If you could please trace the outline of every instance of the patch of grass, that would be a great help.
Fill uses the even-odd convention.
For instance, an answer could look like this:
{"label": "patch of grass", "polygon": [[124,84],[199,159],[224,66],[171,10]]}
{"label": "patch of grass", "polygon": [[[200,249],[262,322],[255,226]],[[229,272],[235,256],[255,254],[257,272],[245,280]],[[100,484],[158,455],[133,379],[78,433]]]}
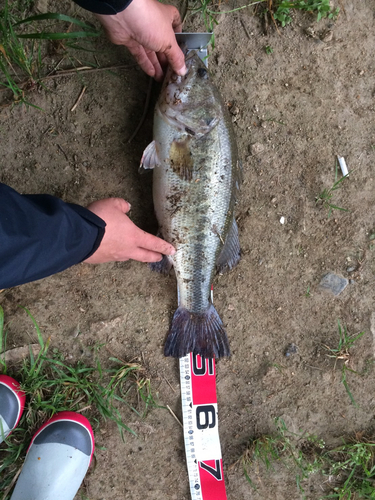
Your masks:
{"label": "patch of grass", "polygon": [[339,13],[340,8],[332,9],[330,5],[330,0],[268,0],[268,10],[273,18],[280,23],[282,27],[288,24],[292,21],[291,14],[291,9],[309,12],[317,14],[317,23],[323,18],[335,19]]}
{"label": "patch of grass", "polygon": [[39,31],[35,33],[20,34],[17,38],[40,39],[54,40],[71,39],[92,37],[96,37],[100,36],[100,32],[96,31],[93,27],[77,19],[63,14],[55,13],[47,13],[29,17],[20,21],[14,25],[17,26],[24,24],[30,24],[37,21],[46,21],[44,20],[53,21],[61,21],[77,25],[78,26],[83,29],[83,31],[69,32],[71,31],[61,32],[46,32],[42,26]]}
{"label": "patch of grass", "polygon": [[266,471],[273,470],[275,462],[279,462],[285,467],[294,471],[298,490],[303,494],[304,490],[302,484],[303,480],[308,478],[312,474],[320,470],[321,466],[320,454],[325,445],[323,441],[315,436],[305,433],[296,434],[289,431],[286,426],[285,422],[280,418],[275,418],[276,433],[273,435],[267,435],[251,440],[248,447],[240,459],[240,462],[243,468],[245,476],[252,488],[257,489],[255,483],[251,478],[251,469],[258,463],[264,464]]}
{"label": "patch of grass", "polygon": [[[23,19],[19,18],[24,12],[19,10],[15,4],[6,2],[0,10],[0,86],[9,90],[13,93],[13,103],[21,103],[30,104],[25,97],[25,91],[33,87],[40,81],[44,64],[42,55],[46,52],[45,43],[60,40],[72,41],[77,39],[97,37],[101,34],[91,26],[71,17],[56,13],[48,13]],[[56,32],[57,22],[69,23],[65,31]],[[31,33],[25,32],[25,25],[32,25],[36,31]],[[77,25],[81,31],[74,32],[70,31],[71,25]]]}
{"label": "patch of grass", "polygon": [[[198,14],[202,16],[205,26],[205,27],[208,32],[214,32],[214,27],[218,24],[217,17],[218,16],[223,13],[227,14],[239,11],[249,7],[261,4],[269,0],[258,0],[251,2],[246,5],[222,12],[220,12],[215,8],[221,4],[213,0],[198,0],[193,3],[191,7],[188,7],[187,11],[183,17],[185,20],[188,10],[193,14]],[[214,50],[215,44],[215,38],[213,33],[209,44]]]}
{"label": "patch of grass", "polygon": [[331,215],[333,210],[348,211],[348,209],[344,208],[334,205],[331,201],[335,191],[336,191],[340,188],[343,181],[349,177],[350,172],[346,175],[339,179],[338,178],[338,163],[336,160],[335,171],[335,180],[333,184],[330,188],[326,188],[315,198],[316,204],[320,203],[324,208],[328,209],[328,219]]}
{"label": "patch of grass", "polygon": [[339,342],[337,348],[332,348],[326,345],[322,345],[328,352],[327,356],[331,357],[335,359],[335,367],[339,360],[343,361],[341,370],[342,374],[341,380],[353,405],[357,407],[357,405],[347,383],[347,373],[350,372],[355,374],[359,374],[349,367],[351,356],[349,351],[354,345],[357,340],[363,336],[364,332],[360,332],[359,334],[353,335],[348,334],[346,326],[341,326],[339,319],[338,321]]}
{"label": "patch of grass", "polygon": [[336,478],[340,478],[339,483],[332,488],[332,492],[325,498],[332,498],[340,500],[359,499],[371,499],[375,498],[375,489],[374,485],[375,477],[375,445],[374,438],[368,438],[359,432],[352,441],[332,450],[327,453],[327,472]]}
{"label": "patch of grass", "polygon": [[[271,18],[275,25],[277,21],[283,28],[292,21],[291,10],[297,10],[317,14],[317,22],[324,18],[335,19],[339,13],[339,8],[332,9],[330,5],[330,0],[258,0],[250,2],[243,6],[219,12],[217,7],[221,4],[212,0],[195,0],[192,5],[187,7],[186,11],[182,17],[185,19],[188,13],[197,14],[201,14],[207,31],[213,32],[215,27],[218,23],[217,18],[220,14],[227,14],[239,11],[253,6],[257,9],[259,7],[262,14]],[[212,49],[214,49],[215,41],[214,32],[210,42]],[[271,54],[274,50],[268,46],[265,49],[267,54]]]}
{"label": "patch of grass", "polygon": [[141,416],[150,408],[157,405],[151,393],[149,380],[144,374],[142,368],[139,364],[124,362],[117,358],[111,357],[106,361],[111,367],[104,368],[100,360],[100,350],[103,346],[95,347],[93,367],[79,361],[73,365],[68,364],[61,353],[56,348],[50,353],[50,339],[45,341],[38,325],[28,310],[24,309],[34,324],[40,350],[36,356],[31,349],[28,358],[13,367],[7,366],[5,353],[6,347],[7,333],[4,322],[4,313],[0,306],[0,353],[0,373],[7,374],[19,381],[27,396],[25,410],[18,426],[0,447],[0,491],[5,492],[3,500],[5,500],[12,486],[12,482],[23,461],[32,436],[45,421],[59,411],[74,411],[82,413],[89,418],[94,430],[98,428],[100,423],[108,419],[116,423],[124,440],[124,431],[135,434],[124,422],[120,409],[125,406]]}
{"label": "patch of grass", "polygon": [[35,44],[33,43],[26,48],[25,44],[19,40],[15,32],[14,26],[17,20],[14,14],[10,11],[7,0],[4,7],[0,11],[0,71],[4,76],[4,80],[0,82],[0,86],[6,87],[13,92],[14,100],[16,102],[24,101],[23,89],[20,88],[18,84],[21,79],[29,78],[30,82],[34,82],[34,75],[36,70],[34,61],[38,61],[38,56],[35,56]]}
{"label": "patch of grass", "polygon": [[367,437],[362,433],[357,433],[353,439],[344,440],[342,445],[330,450],[326,449],[325,442],[316,436],[301,431],[297,433],[290,432],[281,418],[275,419],[276,432],[271,435],[267,435],[251,440],[247,448],[237,463],[241,463],[246,478],[252,488],[257,489],[252,476],[253,469],[258,471],[261,465],[265,466],[266,471],[272,471],[277,463],[286,468],[288,472],[294,475],[299,493],[305,498],[303,483],[307,478],[314,474],[320,474],[323,480],[322,484],[326,485],[326,495],[319,496],[320,499],[334,498],[339,500],[362,499],[373,499],[375,495],[374,483],[375,479],[375,443],[373,437]]}
{"label": "patch of grass", "polygon": [[271,46],[267,45],[266,47],[265,45],[265,50],[266,54],[271,55],[273,52],[273,48]]}

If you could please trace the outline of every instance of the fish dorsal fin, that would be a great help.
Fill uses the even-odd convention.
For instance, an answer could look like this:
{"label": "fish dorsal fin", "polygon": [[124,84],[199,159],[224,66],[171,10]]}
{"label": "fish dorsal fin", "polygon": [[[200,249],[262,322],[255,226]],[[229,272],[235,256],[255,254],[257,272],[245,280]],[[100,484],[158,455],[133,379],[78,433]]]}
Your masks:
{"label": "fish dorsal fin", "polygon": [[156,144],[155,140],[153,140],[146,148],[143,153],[140,166],[139,169],[141,172],[145,170],[147,170],[155,168],[156,166],[160,166],[161,163],[158,156]]}

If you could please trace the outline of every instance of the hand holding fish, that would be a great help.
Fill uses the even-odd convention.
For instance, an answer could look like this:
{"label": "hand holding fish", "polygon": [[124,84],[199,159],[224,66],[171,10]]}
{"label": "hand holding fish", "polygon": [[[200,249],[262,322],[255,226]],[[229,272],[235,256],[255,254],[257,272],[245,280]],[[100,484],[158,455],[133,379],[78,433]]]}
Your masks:
{"label": "hand holding fish", "polygon": [[173,6],[160,3],[156,0],[133,0],[126,9],[114,15],[97,15],[109,38],[113,43],[126,46],[144,71],[157,80],[161,80],[163,76],[162,65],[169,64],[177,74],[184,75],[186,71],[184,56],[176,41],[174,33],[182,30],[181,18],[177,9]]}
{"label": "hand holding fish", "polygon": [[94,254],[89,257],[85,262],[95,264],[113,261],[125,261],[131,259],[143,262],[159,262],[162,258],[162,254],[167,255],[173,255],[175,251],[174,247],[165,241],[141,230],[132,222],[126,214],[131,208],[129,203],[120,198],[108,198],[90,204],[87,208],[106,222],[105,233],[99,247]]}

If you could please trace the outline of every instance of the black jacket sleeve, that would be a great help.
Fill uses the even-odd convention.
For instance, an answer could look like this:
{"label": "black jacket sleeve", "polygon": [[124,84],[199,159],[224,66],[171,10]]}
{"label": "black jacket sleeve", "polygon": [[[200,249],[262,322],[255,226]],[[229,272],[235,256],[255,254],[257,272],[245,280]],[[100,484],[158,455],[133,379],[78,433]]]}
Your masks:
{"label": "black jacket sleeve", "polygon": [[0,289],[10,287],[32,281],[54,274],[82,261],[94,253],[99,246],[104,234],[105,222],[88,209],[74,204],[66,203],[59,199],[49,195],[22,195],[0,182]]}
{"label": "black jacket sleeve", "polygon": [[126,9],[126,7],[130,4],[132,0],[74,0],[76,4],[77,4],[86,10],[99,14],[110,15],[114,15]]}

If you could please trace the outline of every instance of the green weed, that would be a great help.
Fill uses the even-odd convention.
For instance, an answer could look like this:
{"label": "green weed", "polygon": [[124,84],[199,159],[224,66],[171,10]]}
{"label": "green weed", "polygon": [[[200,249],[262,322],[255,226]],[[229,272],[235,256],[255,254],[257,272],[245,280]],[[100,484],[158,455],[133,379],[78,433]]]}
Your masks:
{"label": "green weed", "polygon": [[[317,22],[324,18],[335,19],[339,13],[339,8],[332,9],[330,5],[330,0],[260,0],[254,1],[242,6],[221,12],[216,8],[221,5],[211,0],[195,0],[192,5],[188,5],[186,11],[182,17],[185,19],[188,13],[202,15],[206,30],[213,33],[210,42],[212,49],[214,49],[215,42],[214,33],[214,27],[218,24],[217,17],[223,13],[227,14],[239,11],[254,6],[256,10],[259,6],[263,14],[270,16],[274,23],[279,22],[283,28],[292,21],[291,10],[298,10],[317,14]],[[265,49],[267,54],[271,54],[273,50],[269,45]]]}
{"label": "green weed", "polygon": [[273,48],[271,46],[267,45],[266,47],[265,45],[265,50],[266,54],[270,55],[271,54],[273,53]]}
{"label": "green weed", "polygon": [[275,422],[276,432],[272,435],[267,435],[251,440],[247,448],[238,461],[243,467],[245,477],[252,488],[257,489],[251,473],[255,469],[259,472],[260,465],[265,466],[266,471],[273,470],[277,463],[286,468],[289,473],[294,475],[299,493],[305,498],[303,482],[313,474],[318,474],[330,478],[321,482],[327,486],[326,494],[319,497],[321,499],[333,498],[341,500],[360,499],[375,499],[374,483],[375,479],[375,443],[373,438],[369,438],[358,432],[354,438],[331,450],[327,450],[324,441],[316,436],[302,431],[295,433],[289,431],[281,418],[276,418]]}
{"label": "green weed", "polygon": [[46,32],[44,26],[40,27],[38,32],[22,34],[18,34],[18,38],[52,40],[74,39],[79,38],[97,37],[100,36],[100,32],[96,31],[93,27],[83,22],[69,16],[57,13],[47,13],[45,14],[37,15],[29,17],[20,21],[14,25],[17,26],[24,24],[30,24],[37,21],[56,21],[56,20],[74,24],[79,26],[84,31],[68,32]]}
{"label": "green weed", "polygon": [[250,470],[255,463],[262,463],[265,467],[267,471],[274,468],[274,463],[279,462],[288,469],[293,469],[295,472],[296,483],[300,493],[304,492],[302,482],[312,474],[320,470],[321,465],[320,454],[325,445],[322,440],[313,435],[303,433],[299,434],[293,433],[288,430],[284,421],[280,418],[275,418],[276,431],[275,435],[266,435],[250,441],[250,444],[240,459],[246,479],[253,488],[257,489],[250,475]]}
{"label": "green weed", "polygon": [[338,485],[334,486],[330,494],[325,498],[334,498],[340,500],[357,499],[355,498],[368,499],[375,499],[375,489],[374,485],[375,477],[375,443],[373,439],[366,438],[362,433],[358,433],[352,442],[346,443],[339,447],[327,453],[327,473],[337,478],[341,478]]}
{"label": "green weed", "polygon": [[353,405],[357,407],[357,405],[347,383],[347,373],[350,372],[355,374],[359,373],[350,368],[349,369],[350,358],[351,356],[349,351],[354,345],[356,341],[364,335],[364,332],[360,332],[359,334],[355,335],[348,335],[347,329],[345,325],[342,327],[338,319],[339,342],[337,348],[332,348],[328,346],[324,345],[322,346],[330,353],[326,355],[335,359],[335,368],[338,360],[343,361],[341,370],[342,376],[341,380]]}
{"label": "green weed", "polygon": [[348,211],[348,209],[344,208],[334,205],[331,201],[335,191],[336,191],[340,188],[343,181],[349,177],[349,173],[338,180],[338,163],[336,160],[335,171],[335,180],[333,184],[330,188],[326,188],[315,198],[316,204],[320,203],[324,208],[328,209],[328,219],[331,215],[333,210]]}
{"label": "green weed", "polygon": [[283,27],[291,22],[292,20],[290,13],[291,9],[310,12],[309,13],[317,13],[317,23],[323,18],[335,19],[339,13],[339,8],[332,9],[330,5],[330,0],[282,0],[276,1],[268,0],[268,9],[274,19],[279,22]]}
{"label": "green weed", "polygon": [[[203,19],[205,27],[208,32],[212,32],[212,36],[209,44],[213,50],[215,46],[214,27],[218,24],[217,17],[222,13],[215,9],[218,4],[212,0],[198,0],[193,2],[192,6],[188,7],[187,11],[183,17],[184,19],[189,11],[192,14],[199,14]],[[268,0],[258,0],[250,3],[246,5],[229,10],[224,12],[226,14],[236,12],[247,8],[253,6],[263,3]]]}
{"label": "green weed", "polygon": [[[30,104],[25,97],[25,92],[41,81],[44,64],[44,56],[46,52],[45,41],[50,42],[58,40],[73,41],[79,39],[96,37],[100,35],[93,27],[74,18],[56,13],[50,13],[19,19],[24,12],[20,12],[13,3],[9,4],[7,0],[0,10],[0,86],[13,92],[13,102]],[[68,23],[79,27],[80,31],[72,32],[68,30],[61,32],[56,32],[56,22]],[[37,31],[30,33],[25,32],[25,25],[32,25]]]}
{"label": "green weed", "polygon": [[116,423],[123,439],[125,431],[135,434],[124,422],[121,410],[126,407],[143,417],[148,409],[157,405],[151,392],[149,379],[145,377],[139,364],[123,362],[117,358],[110,357],[106,362],[110,367],[103,368],[100,358],[101,345],[95,348],[93,366],[88,366],[80,360],[74,365],[68,364],[61,353],[56,348],[50,353],[50,339],[45,341],[39,327],[29,311],[25,309],[35,327],[40,352],[35,355],[31,349],[28,358],[13,367],[7,365],[5,353],[7,335],[4,322],[4,313],[0,306],[0,373],[11,375],[19,381],[27,397],[24,413],[17,427],[2,445],[0,452],[0,490],[5,491],[4,500],[12,487],[13,478],[22,464],[30,439],[37,429],[49,418],[59,411],[75,411],[85,414],[89,419],[95,431],[103,421],[109,419]]}
{"label": "green weed", "polygon": [[38,61],[38,56],[35,56],[35,44],[33,43],[27,47],[17,37],[14,27],[16,20],[8,7],[7,0],[4,7],[0,11],[0,71],[4,76],[0,82],[0,86],[7,88],[13,92],[14,102],[19,102],[23,100],[23,91],[18,84],[23,79],[27,78],[31,84],[35,81],[34,75],[38,71],[35,67],[34,61]]}

